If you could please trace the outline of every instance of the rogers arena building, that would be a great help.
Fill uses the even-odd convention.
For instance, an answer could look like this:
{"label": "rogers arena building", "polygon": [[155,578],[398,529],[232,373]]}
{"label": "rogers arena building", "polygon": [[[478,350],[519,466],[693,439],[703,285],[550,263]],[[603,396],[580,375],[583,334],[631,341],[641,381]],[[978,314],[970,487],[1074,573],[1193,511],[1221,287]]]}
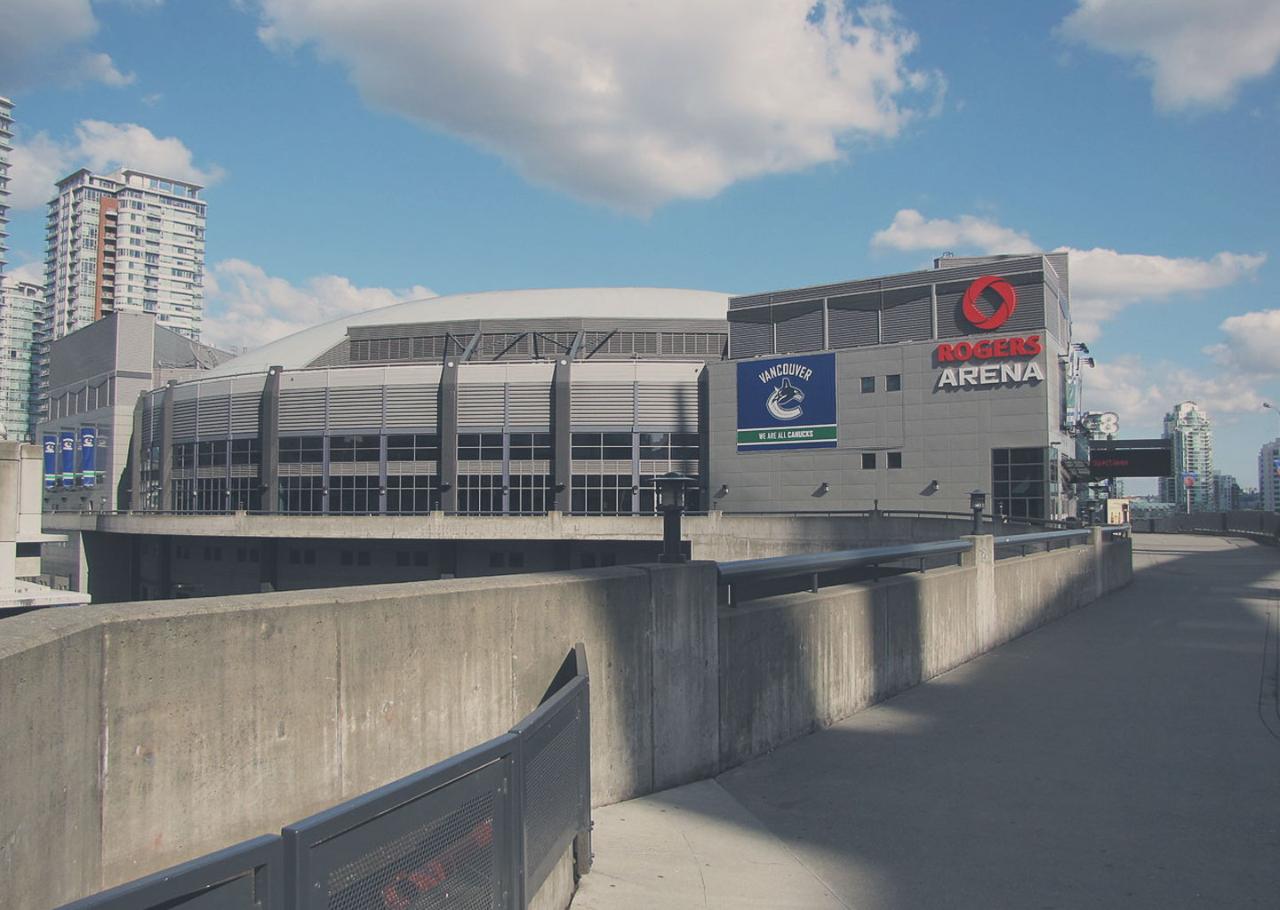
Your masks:
{"label": "rogers arena building", "polygon": [[709,486],[712,500],[724,511],[800,511],[880,508],[967,511],[973,489],[987,494],[986,511],[1013,517],[1052,518],[1075,514],[1070,483],[1081,477],[1074,436],[1081,346],[1072,347],[1067,253],[1041,255],[938,259],[933,269],[873,279],[732,298],[729,303],[730,359],[710,365]]}
{"label": "rogers arena building", "polygon": [[1059,517],[1075,511],[1066,484],[1073,479],[1077,356],[1072,354],[1066,254],[940,260],[929,271],[741,297],[698,291],[629,288],[493,292],[412,301],[344,318],[269,344],[190,380],[142,395],[134,412],[130,482],[133,509],[205,512],[239,510],[302,513],[641,514],[655,511],[654,476],[673,470],[697,478],[688,507],[729,512],[882,509],[968,511],[970,490],[988,493],[987,509],[1016,517]]}
{"label": "rogers arena building", "polygon": [[700,291],[622,288],[493,292],[416,300],[358,314],[313,328],[257,349],[201,376],[142,396],[135,411],[131,458],[135,509],[204,512],[236,510],[343,514],[453,512],[468,514],[527,514],[554,511],[609,515],[655,511],[653,476],[673,471],[704,478],[706,409],[705,364],[727,356],[727,295]]}

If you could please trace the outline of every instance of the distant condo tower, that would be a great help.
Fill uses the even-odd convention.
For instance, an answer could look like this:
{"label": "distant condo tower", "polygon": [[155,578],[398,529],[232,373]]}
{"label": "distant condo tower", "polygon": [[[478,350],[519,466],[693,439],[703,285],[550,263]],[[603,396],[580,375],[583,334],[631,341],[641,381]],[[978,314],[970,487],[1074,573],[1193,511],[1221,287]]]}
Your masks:
{"label": "distant condo tower", "polygon": [[5,261],[8,214],[8,206],[6,200],[9,194],[8,186],[9,178],[8,173],[10,154],[12,150],[11,142],[12,130],[12,102],[8,98],[0,96],[0,275],[4,272]]}
{"label": "distant condo tower", "polygon": [[59,338],[116,311],[154,314],[159,325],[198,341],[202,322],[206,203],[200,197],[201,185],[127,169],[105,177],[81,169],[58,182],[58,195],[49,202],[47,221],[46,285],[52,320],[52,338]]}

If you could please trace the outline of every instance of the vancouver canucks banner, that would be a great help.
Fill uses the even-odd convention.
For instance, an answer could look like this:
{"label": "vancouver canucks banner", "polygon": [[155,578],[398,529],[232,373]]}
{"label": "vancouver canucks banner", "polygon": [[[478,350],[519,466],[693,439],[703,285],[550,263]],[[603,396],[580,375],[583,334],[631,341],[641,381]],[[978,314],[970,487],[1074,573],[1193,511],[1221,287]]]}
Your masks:
{"label": "vancouver canucks banner", "polygon": [[837,419],[835,357],[832,353],[738,362],[737,371],[737,448],[739,452],[820,448],[828,448],[837,446]]}
{"label": "vancouver canucks banner", "polygon": [[61,456],[60,463],[62,486],[72,488],[75,484],[75,433],[71,431],[65,431],[60,434],[60,448]]}
{"label": "vancouver canucks banner", "polygon": [[1280,457],[1276,457],[1278,458],[1273,458],[1273,467],[1275,472],[1277,476],[1280,476]]}
{"label": "vancouver canucks banner", "polygon": [[58,440],[56,434],[44,434],[43,439],[43,456],[44,482],[46,489],[53,489],[57,484],[58,476],[57,462]]}
{"label": "vancouver canucks banner", "polygon": [[95,450],[96,446],[96,430],[92,427],[80,427],[81,478],[81,482],[84,487],[91,487],[95,486],[96,476],[95,470],[96,466]]}

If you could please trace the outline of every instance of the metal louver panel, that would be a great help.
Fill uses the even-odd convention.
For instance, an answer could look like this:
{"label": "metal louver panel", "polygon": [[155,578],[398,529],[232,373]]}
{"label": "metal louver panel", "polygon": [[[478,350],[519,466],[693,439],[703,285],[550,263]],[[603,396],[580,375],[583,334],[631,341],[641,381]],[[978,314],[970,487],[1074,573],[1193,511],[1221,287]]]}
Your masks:
{"label": "metal louver panel", "polygon": [[730,350],[732,358],[740,358],[773,353],[773,326],[770,313],[770,307],[766,306],[728,313],[730,328]]}
{"label": "metal louver panel", "polygon": [[230,433],[235,434],[247,434],[259,432],[259,416],[261,400],[260,394],[244,392],[236,394],[231,398],[230,413]]}
{"label": "metal louver panel", "polygon": [[230,403],[229,396],[219,396],[199,399],[198,418],[199,435],[203,438],[219,437],[227,435],[230,425]]}
{"label": "metal louver panel", "polygon": [[932,338],[932,301],[931,286],[885,291],[882,302],[881,331],[881,343],[887,343],[924,340]]}
{"label": "metal louver panel", "polygon": [[172,436],[174,440],[184,439],[192,439],[196,438],[197,416],[197,401],[193,399],[187,401],[175,402],[173,408],[173,429]]}
{"label": "metal louver panel", "polygon": [[619,427],[634,425],[635,409],[634,383],[575,383],[571,389],[571,420],[574,425],[601,425]]}
{"label": "metal louver panel", "polygon": [[501,427],[505,425],[505,383],[459,383],[458,390],[458,424],[459,428]]}
{"label": "metal louver panel", "polygon": [[552,388],[548,385],[527,383],[512,383],[507,386],[507,421],[509,426],[520,428],[541,428],[550,426],[551,416]]}
{"label": "metal louver panel", "polygon": [[873,292],[832,299],[828,301],[828,322],[829,344],[831,348],[843,348],[877,344],[879,340],[879,311],[881,296],[880,292]]}
{"label": "metal louver panel", "polygon": [[386,401],[386,428],[391,429],[418,428],[434,428],[437,424],[439,388],[437,384],[422,385],[388,386],[385,391]]}
{"label": "metal louver panel", "polygon": [[354,430],[380,428],[382,424],[382,387],[329,388],[328,392],[328,419],[327,426],[330,431]]}
{"label": "metal louver panel", "polygon": [[637,404],[636,424],[640,426],[668,428],[672,430],[682,430],[696,431],[698,419],[698,388],[696,383],[642,383],[637,384],[636,392]]}
{"label": "metal louver panel", "polygon": [[820,350],[824,345],[823,306],[821,301],[808,301],[773,307],[773,320],[776,326],[776,351],[780,353]]}
{"label": "metal louver panel", "polygon": [[325,413],[325,389],[288,390],[282,392],[279,411],[279,428],[281,433],[296,432],[320,433],[324,429]]}

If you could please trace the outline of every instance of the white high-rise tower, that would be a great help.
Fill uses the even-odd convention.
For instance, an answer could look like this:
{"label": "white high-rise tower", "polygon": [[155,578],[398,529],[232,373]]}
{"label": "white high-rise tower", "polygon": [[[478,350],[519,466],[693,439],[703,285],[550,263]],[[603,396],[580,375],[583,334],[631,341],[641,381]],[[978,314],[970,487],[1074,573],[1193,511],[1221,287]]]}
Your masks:
{"label": "white high-rise tower", "polygon": [[1280,513],[1280,437],[1273,441],[1264,444],[1260,449],[1258,466],[1259,488],[1262,510]]}
{"label": "white high-rise tower", "polygon": [[1213,442],[1212,427],[1209,417],[1195,402],[1187,401],[1177,405],[1164,418],[1164,437],[1172,441],[1173,477],[1160,479],[1161,498],[1165,501],[1176,503],[1180,511],[1202,512],[1215,510]]}
{"label": "white high-rise tower", "polygon": [[12,130],[12,103],[7,97],[0,97],[0,275],[4,272],[7,233],[8,211],[6,200],[9,194],[8,187],[9,178],[8,174],[9,158],[12,148],[11,144]]}
{"label": "white high-rise tower", "polygon": [[206,202],[199,198],[201,185],[127,169],[105,177],[81,168],[58,183],[58,195],[48,203],[46,281],[53,339],[59,338],[114,311],[153,313],[161,325],[198,340],[202,321]]}

